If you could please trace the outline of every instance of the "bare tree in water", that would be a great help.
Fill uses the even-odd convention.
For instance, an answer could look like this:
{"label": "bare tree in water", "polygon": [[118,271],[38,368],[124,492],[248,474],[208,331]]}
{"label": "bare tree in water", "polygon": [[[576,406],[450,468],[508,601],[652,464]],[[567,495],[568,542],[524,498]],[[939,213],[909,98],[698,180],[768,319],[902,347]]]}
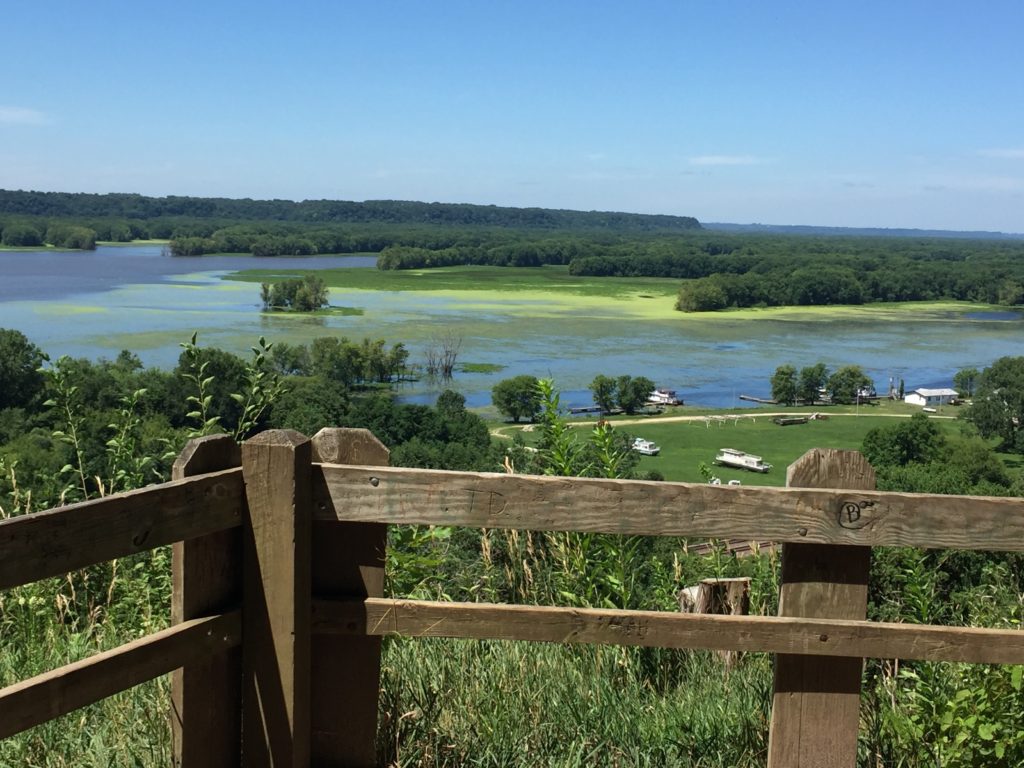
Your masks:
{"label": "bare tree in water", "polygon": [[438,377],[445,381],[452,379],[462,342],[462,337],[457,335],[449,329],[445,331],[442,335],[433,337],[428,344],[425,351],[425,370],[430,377]]}

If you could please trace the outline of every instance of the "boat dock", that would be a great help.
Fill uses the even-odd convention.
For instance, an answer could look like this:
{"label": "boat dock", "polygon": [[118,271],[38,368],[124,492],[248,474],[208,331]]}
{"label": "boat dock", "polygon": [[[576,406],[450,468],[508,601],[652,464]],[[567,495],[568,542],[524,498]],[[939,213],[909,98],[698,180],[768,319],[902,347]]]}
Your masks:
{"label": "boat dock", "polygon": [[753,396],[743,395],[742,394],[738,396],[738,399],[749,402],[764,404],[778,405],[778,401],[773,399],[758,398]]}

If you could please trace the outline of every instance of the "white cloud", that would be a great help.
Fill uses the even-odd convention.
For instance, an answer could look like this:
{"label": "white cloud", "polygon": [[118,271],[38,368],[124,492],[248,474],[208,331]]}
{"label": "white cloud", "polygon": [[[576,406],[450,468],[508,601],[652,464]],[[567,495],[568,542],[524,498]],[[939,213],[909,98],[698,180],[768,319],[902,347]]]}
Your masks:
{"label": "white cloud", "polygon": [[37,110],[28,108],[13,106],[4,106],[0,105],[0,124],[27,125],[45,125],[51,122],[47,115]]}
{"label": "white cloud", "polygon": [[759,164],[764,162],[764,160],[750,155],[702,155],[688,158],[691,165],[708,166],[731,166],[754,165]]}
{"label": "white cloud", "polygon": [[984,157],[1000,159],[1024,160],[1024,148],[993,148],[991,149],[978,150],[977,154]]}

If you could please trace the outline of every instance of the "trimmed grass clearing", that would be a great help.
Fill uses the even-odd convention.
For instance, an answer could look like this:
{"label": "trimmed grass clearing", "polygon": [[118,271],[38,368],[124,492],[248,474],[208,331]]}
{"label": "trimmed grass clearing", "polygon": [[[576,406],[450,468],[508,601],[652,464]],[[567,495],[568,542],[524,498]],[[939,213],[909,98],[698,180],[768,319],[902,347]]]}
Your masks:
{"label": "trimmed grass clearing", "polygon": [[[840,411],[827,411],[828,418],[790,426],[778,426],[772,420],[771,411],[719,412],[703,416],[692,416],[682,420],[652,419],[637,423],[623,419],[616,429],[656,442],[662,450],[658,456],[640,456],[639,472],[658,471],[668,481],[705,482],[699,468],[703,462],[723,483],[736,479],[746,485],[785,486],[786,467],[812,448],[831,448],[859,450],[868,431],[876,427],[892,425],[894,419],[904,415],[861,410],[860,414]],[[765,474],[714,465],[714,458],[721,448],[732,448],[761,456],[774,468]],[[937,422],[945,429],[954,432],[959,430],[959,424],[955,419],[941,418]],[[527,425],[501,425],[494,432],[508,436]],[[536,431],[528,427],[523,435],[529,443],[535,439]],[[580,422],[577,427],[589,430],[593,422]]]}

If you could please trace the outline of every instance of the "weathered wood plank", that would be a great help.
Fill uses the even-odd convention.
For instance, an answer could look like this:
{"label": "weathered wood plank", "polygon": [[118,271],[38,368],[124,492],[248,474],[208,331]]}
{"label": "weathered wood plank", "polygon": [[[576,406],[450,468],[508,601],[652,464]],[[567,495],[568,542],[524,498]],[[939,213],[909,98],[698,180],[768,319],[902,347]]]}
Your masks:
{"label": "weathered wood plank", "polygon": [[[814,657],[780,654],[775,661],[773,706],[769,739],[768,768],[847,768],[856,765],[862,659],[835,657]],[[787,543],[783,545],[779,616],[859,620],[866,617],[871,548],[815,544]],[[787,469],[787,486],[794,487],[875,489],[875,471],[859,452],[812,448]]]}
{"label": "weathered wood plank", "polygon": [[166,483],[103,498],[0,521],[0,589],[5,589],[175,542],[238,526],[241,522],[244,499],[241,471],[234,469]]}
{"label": "weathered wood plank", "polygon": [[[381,654],[381,637],[321,635],[313,635],[312,646],[316,669],[312,682],[312,764],[320,766],[375,766]],[[379,523],[338,523],[334,521],[318,521],[313,524],[312,561],[313,599],[358,599],[383,596],[384,566],[387,526]],[[367,429],[322,429],[312,440],[314,461],[372,466],[387,466],[390,451]]]}
{"label": "weathered wood plank", "polygon": [[317,465],[324,478],[315,482],[315,519],[546,530],[572,530],[637,535],[691,536],[867,546],[904,546],[1015,551],[1024,550],[1024,499],[887,493],[875,491],[716,486],[701,484],[549,477],[391,468],[373,469],[347,466]]}
{"label": "weathered wood plank", "polygon": [[370,598],[363,601],[313,601],[313,629],[315,633],[332,634],[518,640],[563,643],[588,643],[671,648],[702,648],[733,651],[802,654],[864,658],[896,658],[977,663],[1024,664],[1024,631],[822,619],[566,608],[478,603],[435,602]]}
{"label": "weathered wood plank", "polygon": [[60,716],[188,664],[235,647],[241,642],[241,613],[236,612],[182,623],[119,647],[32,678],[0,690],[0,740]]}
{"label": "weathered wood plank", "polygon": [[[183,768],[216,768],[240,765],[241,755],[241,652],[236,648],[182,667],[172,674],[172,739],[174,765]],[[171,617],[174,624],[229,610],[240,605],[242,573],[241,529],[235,528],[173,544]],[[190,440],[175,462],[172,471],[173,480],[241,466],[241,447],[228,435],[212,435]]]}
{"label": "weathered wood plank", "polygon": [[310,704],[311,516],[310,511],[311,473],[311,445],[309,439],[291,430],[272,430],[258,434],[241,445],[248,511],[243,526],[243,630],[242,764],[249,767],[310,765]]}

